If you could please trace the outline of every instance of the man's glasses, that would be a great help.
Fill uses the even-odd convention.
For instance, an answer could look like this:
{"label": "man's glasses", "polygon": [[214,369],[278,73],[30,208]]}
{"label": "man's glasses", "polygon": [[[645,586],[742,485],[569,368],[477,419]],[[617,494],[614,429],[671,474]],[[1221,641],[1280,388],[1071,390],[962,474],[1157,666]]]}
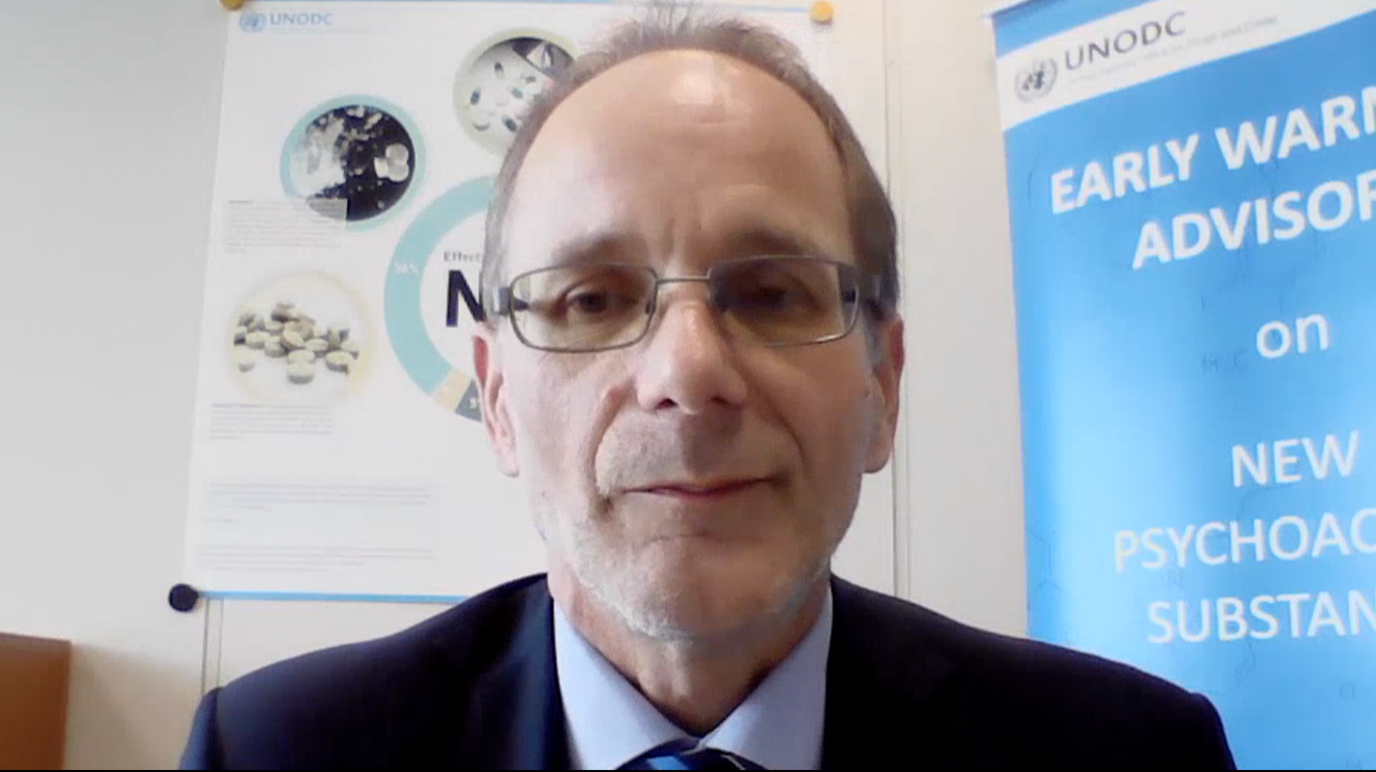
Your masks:
{"label": "man's glasses", "polygon": [[801,256],[763,256],[726,261],[713,265],[705,276],[661,277],[650,267],[616,263],[597,263],[549,267],[521,274],[495,291],[493,315],[508,316],[519,339],[530,348],[559,352],[592,352],[631,346],[645,337],[655,317],[659,286],[672,283],[706,282],[712,304],[723,320],[729,333],[754,344],[777,347],[824,343],[845,337],[855,326],[862,303],[878,298],[878,277],[865,276],[856,266],[825,259]]}

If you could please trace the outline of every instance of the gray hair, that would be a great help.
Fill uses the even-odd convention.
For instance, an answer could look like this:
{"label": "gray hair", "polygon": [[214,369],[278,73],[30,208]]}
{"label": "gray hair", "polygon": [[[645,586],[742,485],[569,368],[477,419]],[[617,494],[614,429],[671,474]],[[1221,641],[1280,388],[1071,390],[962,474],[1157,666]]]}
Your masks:
{"label": "gray hair", "polygon": [[738,18],[712,18],[695,9],[661,3],[650,6],[640,18],[618,26],[599,44],[578,58],[533,102],[513,140],[499,172],[487,214],[484,253],[480,279],[480,297],[485,298],[498,285],[504,250],[504,235],[511,200],[519,170],[542,127],[559,105],[580,87],[615,66],[644,54],[672,50],[695,50],[724,55],[754,66],[786,85],[805,100],[825,126],[839,157],[844,175],[852,246],[860,269],[878,278],[879,294],[869,309],[878,319],[889,318],[896,309],[899,291],[895,217],[889,200],[855,132],[832,96],[813,76],[797,48],[777,32]]}

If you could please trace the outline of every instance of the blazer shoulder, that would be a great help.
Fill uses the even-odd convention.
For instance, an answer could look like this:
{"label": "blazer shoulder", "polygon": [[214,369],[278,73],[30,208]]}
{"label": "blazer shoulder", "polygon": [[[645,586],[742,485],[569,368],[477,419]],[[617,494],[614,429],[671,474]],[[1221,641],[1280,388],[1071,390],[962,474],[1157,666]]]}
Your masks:
{"label": "blazer shoulder", "polygon": [[[837,581],[834,585],[836,595],[834,639],[863,653],[890,675],[900,676],[889,683],[915,685],[949,708],[952,721],[966,715],[972,725],[1020,727],[1011,734],[1029,734],[1027,749],[1060,737],[1081,748],[1097,731],[1108,747],[1138,747],[1150,758],[1232,767],[1219,716],[1208,699],[1125,663],[1056,645],[995,633],[965,624],[913,603]],[[1112,763],[1112,753],[1101,757]]]}
{"label": "blazer shoulder", "polygon": [[1071,684],[1142,691],[1172,701],[1186,698],[1189,693],[1165,680],[1124,663],[1048,643],[996,633],[968,625],[917,604],[852,585],[844,586],[837,600],[836,624],[851,626],[872,646],[879,646],[885,655],[901,661],[915,655],[939,659],[946,674],[964,679],[996,680],[1014,684],[1059,686],[1058,691]]}
{"label": "blazer shoulder", "polygon": [[288,659],[252,672],[219,689],[214,701],[217,744],[225,755],[244,761],[264,760],[270,765],[293,761],[312,764],[331,764],[344,758],[359,763],[371,755],[367,748],[395,748],[402,739],[397,731],[414,732],[417,741],[436,718],[462,716],[469,687],[502,662],[522,627],[534,619],[549,599],[542,576],[514,581],[469,599],[406,630],[379,639],[329,648]]}

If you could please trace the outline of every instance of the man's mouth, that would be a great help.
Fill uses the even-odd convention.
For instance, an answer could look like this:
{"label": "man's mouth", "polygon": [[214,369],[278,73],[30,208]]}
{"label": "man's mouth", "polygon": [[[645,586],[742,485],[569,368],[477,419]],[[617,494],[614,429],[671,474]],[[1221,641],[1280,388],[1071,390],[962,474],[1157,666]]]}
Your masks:
{"label": "man's mouth", "polygon": [[712,501],[748,492],[769,482],[766,478],[747,478],[702,482],[666,482],[636,487],[632,492],[661,496],[686,501]]}

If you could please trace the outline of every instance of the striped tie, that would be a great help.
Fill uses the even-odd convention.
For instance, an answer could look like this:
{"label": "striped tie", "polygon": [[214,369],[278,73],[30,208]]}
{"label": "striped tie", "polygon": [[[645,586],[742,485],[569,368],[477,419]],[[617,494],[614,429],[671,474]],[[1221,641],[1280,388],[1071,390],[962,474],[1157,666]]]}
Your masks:
{"label": "striped tie", "polygon": [[707,747],[697,747],[696,743],[690,740],[679,740],[658,747],[620,768],[624,770],[764,770],[762,766],[732,753]]}

